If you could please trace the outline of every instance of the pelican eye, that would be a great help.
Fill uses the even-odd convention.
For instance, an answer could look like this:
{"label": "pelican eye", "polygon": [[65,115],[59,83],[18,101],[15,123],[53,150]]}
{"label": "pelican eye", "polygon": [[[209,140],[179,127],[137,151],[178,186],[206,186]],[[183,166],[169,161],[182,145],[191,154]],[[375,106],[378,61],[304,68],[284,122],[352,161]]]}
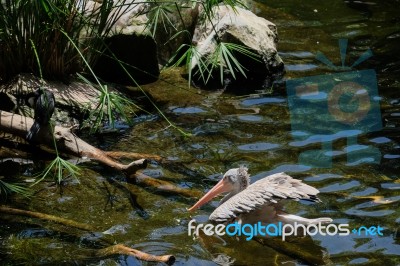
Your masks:
{"label": "pelican eye", "polygon": [[236,182],[236,177],[233,175],[232,175],[225,176],[226,180],[227,178],[229,182],[234,183]]}

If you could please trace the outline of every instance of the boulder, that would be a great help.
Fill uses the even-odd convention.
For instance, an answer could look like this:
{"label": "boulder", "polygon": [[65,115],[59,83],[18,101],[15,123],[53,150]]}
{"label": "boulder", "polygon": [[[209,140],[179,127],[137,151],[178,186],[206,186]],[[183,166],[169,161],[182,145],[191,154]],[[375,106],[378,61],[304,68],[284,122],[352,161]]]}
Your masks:
{"label": "boulder", "polygon": [[[108,31],[104,33],[110,37],[116,34],[125,34],[127,35],[149,33],[146,30],[146,24],[148,20],[146,13],[149,11],[150,5],[142,1],[132,0],[118,0],[110,2],[105,2],[105,4],[112,5],[105,7],[108,11],[102,11],[104,0],[89,0],[87,1],[77,1],[77,7],[81,13],[91,20],[92,23],[100,23],[101,18],[100,12],[109,12],[107,22],[111,22],[111,27],[105,27]],[[89,32],[92,29],[88,29]]]}
{"label": "boulder", "polygon": [[109,37],[104,40],[109,49],[104,52],[98,59],[93,68],[96,74],[100,76],[105,81],[114,83],[134,86],[135,84],[123,69],[118,61],[114,59],[114,55],[124,66],[136,83],[141,84],[145,84],[156,81],[159,76],[159,69],[157,57],[157,46],[153,38],[149,35],[123,34],[118,34],[113,36]]}
{"label": "boulder", "polygon": [[[139,85],[155,81],[159,75],[159,69],[157,57],[157,48],[155,40],[152,37],[146,26],[148,19],[146,14],[150,6],[142,1],[128,0],[118,0],[113,2],[113,7],[109,15],[108,21],[113,21],[113,25],[107,32],[103,33],[106,37],[104,41],[107,47],[99,58],[95,63],[93,68],[96,74],[106,81],[121,84],[134,85],[131,79],[123,69],[118,61],[114,57],[121,61],[121,62],[129,73]],[[101,6],[107,2],[101,1],[90,1],[84,8],[84,13],[91,18],[94,12],[100,12]],[[95,23],[99,23],[98,19]]]}
{"label": "boulder", "polygon": [[[278,40],[277,27],[271,22],[263,18],[259,17],[250,11],[239,7],[233,8],[221,5],[213,7],[214,15],[211,22],[204,16],[200,18],[195,30],[193,40],[192,40],[203,60],[207,60],[215,51],[219,42],[227,42],[242,45],[258,55],[259,62],[249,58],[239,53],[235,53],[240,63],[245,69],[246,77],[243,77],[239,72],[235,74],[236,79],[229,75],[227,66],[224,72],[225,81],[222,85],[235,87],[235,85],[243,86],[243,81],[249,86],[253,80],[256,86],[270,87],[274,78],[278,75],[282,75],[284,70],[284,64],[277,52],[277,44]],[[216,69],[216,73],[212,77],[212,82],[206,86],[212,86],[218,83],[221,87],[219,69]],[[194,58],[191,65],[192,73],[196,72],[199,62]],[[201,78],[194,76],[195,80],[202,82]]]}
{"label": "boulder", "polygon": [[[193,35],[198,16],[198,8],[199,4],[193,4],[193,1],[186,0],[182,0],[174,3],[162,3],[162,7],[165,11],[161,17],[157,21],[154,37],[158,45],[158,59],[160,64],[164,66],[168,64],[169,60],[173,57],[182,44],[190,44],[192,40],[191,39]],[[154,8],[160,7],[160,4],[152,4],[151,7]],[[155,8],[149,15],[150,18],[155,15]]]}

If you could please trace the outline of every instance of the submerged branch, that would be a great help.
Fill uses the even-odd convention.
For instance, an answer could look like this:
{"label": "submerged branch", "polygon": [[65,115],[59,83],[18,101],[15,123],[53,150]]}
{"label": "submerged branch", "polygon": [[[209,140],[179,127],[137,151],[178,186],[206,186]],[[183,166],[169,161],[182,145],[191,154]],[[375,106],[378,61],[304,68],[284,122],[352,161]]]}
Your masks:
{"label": "submerged branch", "polygon": [[87,231],[94,231],[94,228],[86,224],[80,223],[73,220],[71,220],[53,215],[30,211],[12,208],[4,206],[0,206],[0,213],[30,217],[50,221],[67,226]]}
{"label": "submerged branch", "polygon": [[148,160],[153,160],[158,162],[162,162],[163,161],[163,157],[156,155],[152,154],[138,153],[133,152],[115,151],[105,151],[105,153],[106,155],[115,159],[121,159],[121,158],[137,160],[143,158],[147,159]]}
{"label": "submerged branch", "polygon": [[[121,244],[117,244],[95,251],[93,256],[100,257],[104,257],[114,255],[124,255],[133,256],[140,260],[148,261],[161,262],[166,263],[170,265],[175,262],[175,257],[172,255],[163,255],[161,256],[153,255],[131,248]],[[30,211],[12,208],[4,206],[0,206],[0,213],[4,213],[6,214],[24,216],[33,218],[37,218],[43,220],[55,222],[63,225],[87,231],[96,231],[89,225],[85,224],[53,215]]]}
{"label": "submerged branch", "polygon": [[189,189],[181,188],[177,186],[170,182],[154,178],[153,178],[142,173],[137,172],[129,177],[133,179],[133,180],[135,184],[136,184],[153,187],[160,191],[170,193],[177,194],[181,195],[185,197],[201,197],[203,193],[203,192],[200,191],[195,189]]}

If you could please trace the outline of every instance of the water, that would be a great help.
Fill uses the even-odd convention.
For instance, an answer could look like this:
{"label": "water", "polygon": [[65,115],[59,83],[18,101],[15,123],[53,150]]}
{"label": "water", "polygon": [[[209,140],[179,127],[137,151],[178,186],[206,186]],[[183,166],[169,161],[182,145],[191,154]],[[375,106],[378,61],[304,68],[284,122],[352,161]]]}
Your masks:
{"label": "water", "polygon": [[[245,165],[249,168],[253,182],[267,175],[283,171],[319,189],[322,203],[311,205],[304,202],[289,203],[286,207],[287,212],[308,217],[330,216],[337,223],[348,223],[352,227],[381,225],[384,236],[314,236],[310,239],[296,239],[292,245],[333,265],[400,265],[399,222],[399,167],[400,157],[399,110],[400,34],[399,0],[358,3],[340,1],[260,1],[253,7],[255,12],[277,24],[280,38],[279,51],[287,67],[284,79],[277,83],[273,94],[249,91],[250,96],[244,96],[183,90],[160,82],[148,86],[158,100],[167,104],[163,108],[172,122],[191,134],[187,139],[161,119],[145,116],[135,119],[135,126],[121,134],[106,136],[104,147],[110,150],[152,153],[168,159],[169,163],[151,162],[145,173],[155,178],[168,181],[180,188],[206,191],[219,180],[219,174],[230,168]],[[6,263],[56,264],[131,265],[148,264],[131,257],[119,256],[108,258],[84,258],[76,255],[87,254],[89,250],[102,246],[101,233],[107,230],[112,240],[154,254],[174,254],[177,259],[176,265],[306,265],[311,263],[300,259],[292,252],[278,250],[267,243],[262,244],[242,239],[209,237],[192,238],[187,235],[187,224],[193,217],[203,223],[219,201],[214,201],[192,215],[185,210],[195,202],[195,198],[169,192],[166,188],[127,184],[122,175],[94,164],[86,164],[87,168],[80,177],[80,184],[72,180],[62,189],[63,195],[54,187],[46,190],[30,201],[18,200],[18,207],[50,213],[89,224],[97,228],[96,232],[88,234],[51,224],[8,217],[0,227],[0,240],[7,248],[0,249]],[[286,88],[286,81],[321,75],[340,73],[315,59],[316,53],[321,52],[335,65],[341,65],[338,39],[349,39],[346,66],[352,65],[369,47],[375,55],[357,66],[357,70],[373,69],[376,73],[379,106],[382,122],[379,128],[366,132],[361,122],[349,129],[331,133],[335,128],[324,128],[329,134],[314,133],[311,127],[296,130],[307,123],[293,121]],[[168,73],[162,77],[185,87],[185,83],[176,75]],[[312,105],[305,113],[315,110]],[[309,117],[321,115],[320,111]],[[114,184],[122,184],[127,190]],[[315,128],[322,130],[316,122]]]}

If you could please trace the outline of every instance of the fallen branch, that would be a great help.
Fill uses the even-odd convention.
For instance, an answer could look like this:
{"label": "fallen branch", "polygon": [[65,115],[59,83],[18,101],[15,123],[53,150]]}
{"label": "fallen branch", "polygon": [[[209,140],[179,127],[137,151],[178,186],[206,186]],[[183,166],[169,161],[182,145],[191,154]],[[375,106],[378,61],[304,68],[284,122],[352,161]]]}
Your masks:
{"label": "fallen branch", "polygon": [[71,220],[52,215],[42,213],[12,208],[4,206],[0,206],[0,213],[30,217],[50,221],[67,226],[76,228],[87,231],[96,231],[91,226]]}
{"label": "fallen branch", "polygon": [[[124,255],[133,256],[140,260],[158,262],[162,262],[171,265],[175,262],[175,257],[171,255],[161,255],[163,256],[152,255],[120,244],[116,244],[96,251],[94,252],[94,256],[99,257],[104,257],[114,255]],[[0,213],[23,216],[45,220],[55,222],[67,226],[76,228],[87,231],[96,231],[91,226],[71,220],[43,213],[24,210],[12,208],[4,206],[0,206]]]}
{"label": "fallen branch", "polygon": [[[143,159],[135,161],[127,165],[118,162],[114,160],[103,151],[87,143],[75,135],[68,129],[56,126],[54,129],[54,136],[59,150],[68,154],[78,157],[86,157],[95,160],[108,166],[123,172],[128,175],[136,172],[137,170],[145,168],[147,165],[147,161]],[[12,134],[24,139],[28,131],[31,127],[34,121],[31,118],[3,111],[0,110],[0,131]],[[39,132],[35,141],[46,146],[48,148],[54,148],[53,136],[48,128],[43,128]]]}
{"label": "fallen branch", "polygon": [[171,255],[163,255],[161,256],[153,255],[125,246],[121,244],[117,244],[106,248],[101,249],[95,252],[98,257],[101,257],[108,256],[117,254],[122,255],[134,256],[140,260],[146,261],[159,262],[167,263],[168,265],[172,265],[175,261],[175,257]]}
{"label": "fallen branch", "polygon": [[158,162],[162,162],[163,160],[164,159],[160,156],[152,154],[137,153],[133,152],[115,151],[105,151],[105,153],[106,155],[115,159],[121,159],[121,158],[137,160],[143,158],[144,158],[148,160],[154,160]]}
{"label": "fallen branch", "polygon": [[181,195],[185,197],[201,197],[203,193],[203,192],[200,191],[195,189],[187,189],[178,187],[174,184],[170,182],[158,179],[156,179],[139,172],[137,172],[133,174],[129,176],[129,177],[133,179],[134,183],[137,184],[144,186],[148,186],[153,187],[160,191],[170,193],[177,194]]}

